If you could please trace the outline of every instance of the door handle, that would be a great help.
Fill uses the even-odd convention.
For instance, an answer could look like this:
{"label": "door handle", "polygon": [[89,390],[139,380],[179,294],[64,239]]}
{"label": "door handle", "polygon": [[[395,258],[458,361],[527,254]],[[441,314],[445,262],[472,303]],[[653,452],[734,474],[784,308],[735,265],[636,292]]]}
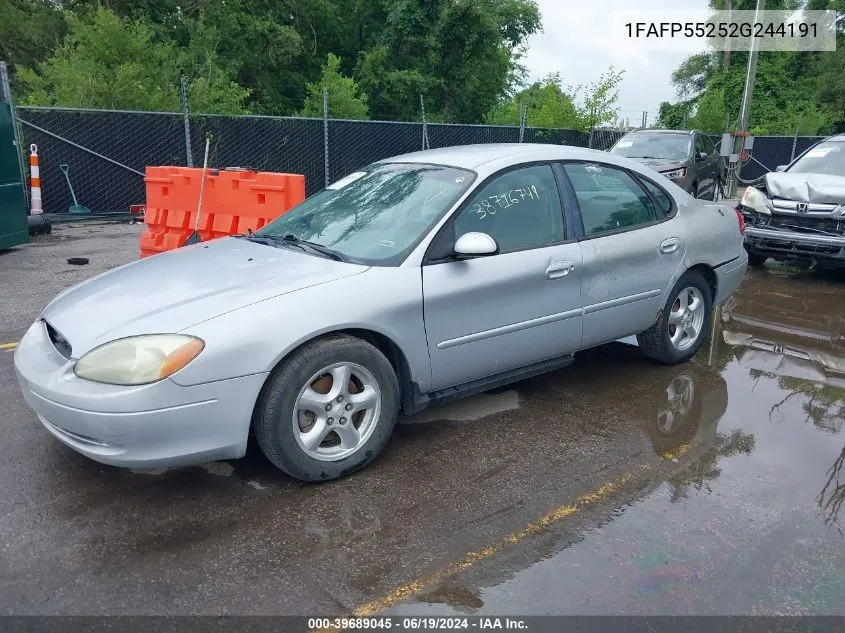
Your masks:
{"label": "door handle", "polygon": [[680,245],[680,239],[676,237],[672,237],[665,240],[660,244],[660,252],[664,254],[669,254],[673,253],[677,251]]}
{"label": "door handle", "polygon": [[575,270],[575,264],[570,261],[562,261],[558,262],[555,262],[549,265],[545,271],[545,277],[550,280],[565,277]]}

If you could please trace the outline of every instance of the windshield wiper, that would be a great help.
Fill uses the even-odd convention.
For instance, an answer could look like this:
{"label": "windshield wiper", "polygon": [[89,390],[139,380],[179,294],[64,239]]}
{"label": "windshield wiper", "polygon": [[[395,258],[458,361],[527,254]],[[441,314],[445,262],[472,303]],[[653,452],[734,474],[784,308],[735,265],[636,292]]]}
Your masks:
{"label": "windshield wiper", "polygon": [[344,262],[348,261],[345,255],[338,251],[318,243],[302,240],[298,237],[292,234],[286,234],[282,239],[285,243],[294,245],[305,251],[310,251],[327,257],[334,260]]}

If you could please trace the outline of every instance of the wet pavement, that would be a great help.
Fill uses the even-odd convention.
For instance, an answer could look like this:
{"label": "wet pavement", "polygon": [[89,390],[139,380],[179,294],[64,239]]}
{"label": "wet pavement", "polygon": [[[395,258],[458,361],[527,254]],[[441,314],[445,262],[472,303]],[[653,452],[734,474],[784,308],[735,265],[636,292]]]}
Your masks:
{"label": "wet pavement", "polygon": [[[0,350],[0,405],[5,450],[0,457],[0,614],[558,614],[845,614],[845,539],[838,528],[845,493],[845,275],[771,267],[750,272],[739,292],[720,308],[712,338],[690,364],[668,368],[643,359],[636,348],[620,342],[579,354],[572,367],[404,419],[382,457],[359,475],[321,485],[303,485],[274,470],[253,444],[245,459],[181,469],[136,472],[107,467],[85,459],[51,438],[23,403],[12,373],[12,353]],[[20,280],[38,295],[12,311],[15,324],[0,330],[14,336],[35,316],[30,306],[45,303],[56,289]],[[110,257],[133,259],[136,236],[110,239]],[[15,251],[0,256],[0,266],[16,265],[22,255]]]}

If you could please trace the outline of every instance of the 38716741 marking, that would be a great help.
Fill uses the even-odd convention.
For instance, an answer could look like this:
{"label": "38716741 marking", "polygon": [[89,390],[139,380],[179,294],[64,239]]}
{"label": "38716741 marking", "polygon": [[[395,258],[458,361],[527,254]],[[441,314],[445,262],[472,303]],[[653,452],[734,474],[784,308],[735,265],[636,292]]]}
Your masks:
{"label": "38716741 marking", "polygon": [[469,211],[476,213],[479,219],[483,219],[490,215],[495,215],[497,210],[504,209],[517,204],[527,199],[529,200],[540,199],[540,195],[537,189],[536,185],[528,185],[488,196],[473,204]]}

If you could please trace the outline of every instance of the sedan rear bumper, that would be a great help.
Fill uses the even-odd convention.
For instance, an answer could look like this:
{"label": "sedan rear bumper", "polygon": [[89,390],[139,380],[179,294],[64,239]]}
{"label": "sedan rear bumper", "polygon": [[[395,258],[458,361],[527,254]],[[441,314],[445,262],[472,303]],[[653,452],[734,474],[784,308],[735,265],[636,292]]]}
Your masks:
{"label": "sedan rear bumper", "polygon": [[78,378],[72,371],[73,363],[59,354],[47,336],[42,322],[32,326],[20,342],[15,354],[15,368],[25,399],[46,429],[60,441],[91,459],[115,466],[143,468],[185,465],[244,456],[252,411],[266,374],[259,374],[187,387],[183,387],[168,379],[146,385],[131,387],[100,384]]}

